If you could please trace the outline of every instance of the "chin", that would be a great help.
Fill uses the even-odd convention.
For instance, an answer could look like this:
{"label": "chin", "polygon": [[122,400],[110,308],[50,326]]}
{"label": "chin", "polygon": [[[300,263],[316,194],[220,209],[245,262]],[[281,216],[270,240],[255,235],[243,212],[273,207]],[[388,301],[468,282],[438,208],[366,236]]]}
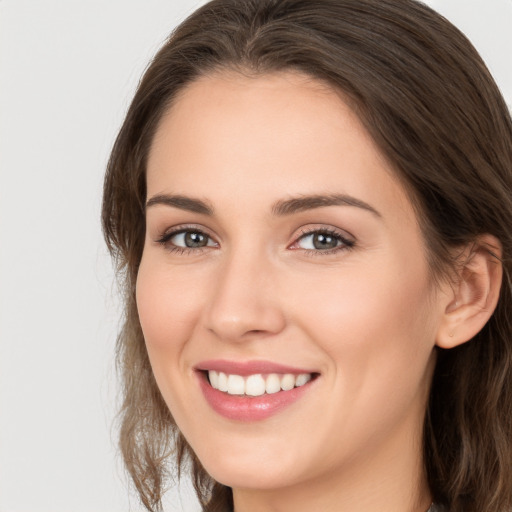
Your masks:
{"label": "chin", "polygon": [[214,480],[231,488],[261,490],[270,490],[288,487],[298,482],[283,468],[276,468],[272,471],[268,472],[263,468],[246,467],[239,465],[235,467],[224,465],[217,465],[207,471]]}
{"label": "chin", "polygon": [[208,457],[201,457],[201,453],[197,454],[204,468],[214,480],[224,485],[234,488],[269,490],[290,486],[300,481],[300,468],[302,464],[297,458],[297,453],[291,453],[287,456],[282,453],[269,454],[262,450],[247,451],[243,452],[234,449],[226,453],[219,454],[210,452]]}

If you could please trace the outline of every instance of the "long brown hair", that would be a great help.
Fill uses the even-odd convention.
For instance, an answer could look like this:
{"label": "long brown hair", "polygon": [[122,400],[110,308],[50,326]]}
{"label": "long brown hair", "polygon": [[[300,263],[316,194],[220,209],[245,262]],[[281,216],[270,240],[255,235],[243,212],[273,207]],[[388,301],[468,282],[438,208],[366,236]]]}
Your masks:
{"label": "long brown hair", "polygon": [[124,400],[121,412],[120,446],[128,470],[148,511],[158,510],[167,483],[169,459],[190,469],[203,510],[227,512],[233,508],[231,490],[211,480],[178,430],[153,378],[135,306],[135,282],[144,244],[146,187],[145,172],[149,148],[159,120],[182,89],[201,76],[224,68],[257,75],[282,70],[296,70],[326,82],[343,93],[410,193],[426,240],[432,272],[437,275],[451,267],[450,248],[469,243],[484,232],[496,236],[502,243],[505,281],[495,313],[476,338],[455,349],[439,351],[424,427],[424,462],[434,500],[451,512],[501,512],[512,509],[512,290],[510,280],[512,245],[512,122],[504,100],[479,55],[462,33],[431,9],[414,0],[213,0],[196,11],[174,31],[145,72],[114,146],[105,179],[102,219],[106,241],[117,263],[125,294],[125,320],[118,341],[118,360],[124,388]]}

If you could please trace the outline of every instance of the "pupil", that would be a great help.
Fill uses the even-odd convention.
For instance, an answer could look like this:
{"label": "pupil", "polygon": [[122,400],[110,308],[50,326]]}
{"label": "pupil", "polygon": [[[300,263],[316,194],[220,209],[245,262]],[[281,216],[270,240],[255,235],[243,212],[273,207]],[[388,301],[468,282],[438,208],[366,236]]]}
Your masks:
{"label": "pupil", "polygon": [[204,234],[195,232],[187,232],[185,235],[185,246],[193,248],[198,247],[202,247],[207,245],[207,238]]}
{"label": "pupil", "polygon": [[337,247],[338,240],[331,235],[321,234],[315,234],[313,238],[313,244],[316,249],[331,249]]}

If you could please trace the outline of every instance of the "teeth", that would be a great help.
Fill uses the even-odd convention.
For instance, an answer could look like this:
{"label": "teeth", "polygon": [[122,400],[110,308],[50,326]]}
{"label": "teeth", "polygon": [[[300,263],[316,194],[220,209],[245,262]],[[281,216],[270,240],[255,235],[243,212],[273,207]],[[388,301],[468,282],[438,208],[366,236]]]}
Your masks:
{"label": "teeth", "polygon": [[216,389],[219,389],[219,373],[215,371],[211,371],[210,373],[209,371],[209,377],[211,385]]}
{"label": "teeth", "polygon": [[271,394],[276,393],[282,390],[286,391],[302,386],[311,380],[312,375],[307,373],[298,375],[290,374],[277,374],[275,373],[264,376],[260,374],[255,374],[245,377],[233,374],[228,374],[211,370],[208,373],[209,380],[212,387],[221,391],[226,392],[231,395],[237,395],[260,396],[266,393]]}
{"label": "teeth", "polygon": [[227,375],[222,372],[221,371],[218,375],[218,388],[220,391],[227,392],[228,388],[227,381],[228,383]]}
{"label": "teeth", "polygon": [[250,375],[247,379],[245,383],[245,394],[252,396],[259,396],[265,394],[266,384],[264,378],[259,373],[255,375]]}
{"label": "teeth", "polygon": [[228,394],[235,395],[240,395],[245,393],[245,383],[244,378],[238,375],[229,375],[227,381],[227,390]]}
{"label": "teeth", "polygon": [[267,376],[266,383],[266,393],[270,394],[275,393],[281,391],[281,384],[279,376],[276,374],[271,374]]}
{"label": "teeth", "polygon": [[292,374],[286,374],[282,377],[281,382],[281,389],[285,391],[293,389],[295,386],[295,376]]}
{"label": "teeth", "polygon": [[311,380],[311,375],[309,374],[299,374],[296,379],[295,386],[299,387],[305,384]]}

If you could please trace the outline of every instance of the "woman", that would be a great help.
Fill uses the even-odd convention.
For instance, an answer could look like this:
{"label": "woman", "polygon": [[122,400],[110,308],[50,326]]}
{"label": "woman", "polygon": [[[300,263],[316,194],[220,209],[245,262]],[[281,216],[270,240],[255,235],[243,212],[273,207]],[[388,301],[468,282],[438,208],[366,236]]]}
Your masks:
{"label": "woman", "polygon": [[106,240],[124,276],[126,319],[118,341],[124,383],[121,447],[126,465],[148,510],[159,509],[170,458],[181,467],[189,461],[196,489],[204,510],[281,510],[502,512],[511,508],[512,413],[510,256],[512,249],[512,123],[504,101],[478,54],[461,33],[429,8],[413,0],[214,0],[195,12],[173,34],[146,71],[114,147],[105,180],[103,222]]}

